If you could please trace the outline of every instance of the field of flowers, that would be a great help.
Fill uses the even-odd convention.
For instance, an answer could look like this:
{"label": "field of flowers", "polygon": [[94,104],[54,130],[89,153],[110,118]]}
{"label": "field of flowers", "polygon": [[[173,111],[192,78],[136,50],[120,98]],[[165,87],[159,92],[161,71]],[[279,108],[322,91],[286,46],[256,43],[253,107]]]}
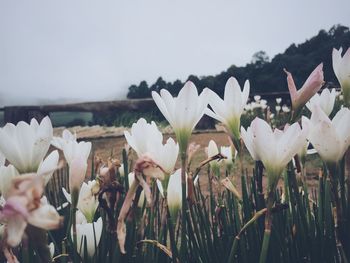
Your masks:
{"label": "field of flowers", "polygon": [[[153,99],[175,133],[176,140],[170,137],[166,139],[155,123],[140,118],[124,135],[127,142],[119,159],[95,157],[87,175],[88,158],[91,153],[91,142],[78,141],[74,133],[64,129],[61,137],[54,137],[51,120],[46,116],[40,123],[34,119],[29,123],[20,122],[16,125],[9,123],[0,129],[0,223],[1,249],[0,262],[90,262],[336,262],[349,262],[350,254],[350,180],[346,170],[350,138],[350,48],[343,54],[342,49],[332,51],[333,68],[342,89],[341,94],[325,88],[318,94],[325,82],[321,63],[316,67],[299,90],[296,87],[291,73],[285,70],[292,103],[287,106],[278,99],[270,106],[258,97],[247,105],[251,85],[247,79],[242,90],[236,79],[232,77],[227,81],[223,99],[206,87],[200,95],[192,82],[187,82],[176,98],[165,90],[152,94]],[[206,158],[199,161],[196,157],[199,146],[190,142],[193,129],[205,113],[224,125],[231,144],[219,148],[213,140],[208,143]],[[317,188],[309,188],[305,180],[306,155],[314,152],[322,159]],[[244,160],[246,150],[250,154],[255,169],[247,169]],[[202,185],[199,176],[207,176],[209,184]],[[178,162],[181,169],[174,170]],[[60,162],[60,154],[65,158]],[[57,148],[49,152],[50,147]]]}

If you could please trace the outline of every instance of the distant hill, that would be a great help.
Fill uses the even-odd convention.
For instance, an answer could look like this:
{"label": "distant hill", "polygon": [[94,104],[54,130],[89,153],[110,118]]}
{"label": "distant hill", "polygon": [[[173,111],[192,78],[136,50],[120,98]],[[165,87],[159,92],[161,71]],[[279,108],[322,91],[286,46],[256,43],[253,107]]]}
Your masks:
{"label": "distant hill", "polygon": [[[225,84],[228,78],[232,76],[236,77],[242,86],[246,79],[249,79],[251,83],[251,94],[258,94],[276,92],[287,91],[286,77],[283,68],[285,68],[292,73],[297,86],[300,86],[315,67],[322,62],[324,63],[324,74],[325,80],[331,85],[339,85],[333,71],[331,54],[333,48],[343,47],[343,53],[350,45],[350,33],[349,28],[341,25],[335,25],[328,32],[324,30],[320,30],[318,34],[301,44],[292,44],[286,49],[284,53],[277,54],[271,61],[263,50],[254,54],[252,61],[243,67],[238,67],[233,65],[226,70],[215,76],[199,76],[191,75],[186,79],[193,81],[200,91],[207,87],[213,90],[221,96],[223,95]],[[159,77],[155,83],[149,86],[146,81],[142,81],[139,85],[130,85],[127,98],[144,98],[151,97],[151,91],[159,91],[164,88],[174,95],[178,94],[179,90],[183,87],[184,83],[179,80],[172,82],[167,82]]]}

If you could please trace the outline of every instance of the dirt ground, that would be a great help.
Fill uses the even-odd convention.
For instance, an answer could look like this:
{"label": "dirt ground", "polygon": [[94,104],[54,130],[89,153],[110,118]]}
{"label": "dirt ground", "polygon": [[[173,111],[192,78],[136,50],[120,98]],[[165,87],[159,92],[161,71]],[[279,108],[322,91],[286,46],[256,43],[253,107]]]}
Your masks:
{"label": "dirt ground", "polygon": [[[123,148],[126,143],[124,136],[118,136],[116,137],[83,139],[87,141],[91,141],[94,154],[100,157],[104,160],[107,160],[110,156],[121,160],[121,153]],[[206,159],[205,147],[207,147],[210,140],[214,140],[218,146],[226,146],[230,145],[228,136],[224,132],[214,131],[204,132],[196,133],[191,136],[191,142],[194,142],[200,145],[200,149],[196,153],[192,163],[191,169],[193,172],[200,162]],[[317,175],[319,170],[319,161],[313,156],[307,166],[307,182],[310,188],[318,185]],[[244,155],[244,163],[243,161],[244,168],[248,171],[248,175],[253,173],[254,162],[247,151]],[[207,169],[203,168],[200,174],[200,183],[204,186],[208,184]],[[233,170],[233,176],[237,178],[236,181],[239,185],[240,181],[240,170],[237,163]],[[91,175],[91,162],[89,162],[89,166],[87,176]],[[170,136],[174,138],[174,135],[164,135],[165,140]],[[181,167],[178,161],[176,169]],[[90,156],[90,160],[92,160],[92,153]],[[284,183],[280,180],[281,185]]]}

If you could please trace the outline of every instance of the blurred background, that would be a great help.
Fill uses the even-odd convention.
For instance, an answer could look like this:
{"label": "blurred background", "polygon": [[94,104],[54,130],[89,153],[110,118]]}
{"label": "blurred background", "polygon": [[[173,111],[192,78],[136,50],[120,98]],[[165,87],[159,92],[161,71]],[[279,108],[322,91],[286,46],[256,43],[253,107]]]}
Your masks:
{"label": "blurred background", "polygon": [[304,1],[300,0],[288,1],[269,0],[265,1],[184,1],[153,0],[143,1],[56,1],[0,1],[0,124],[7,122],[29,121],[33,116],[39,119],[49,114],[55,126],[99,125],[106,126],[129,126],[141,116],[161,122],[165,121],[150,98],[152,92],[165,88],[176,96],[186,80],[192,80],[200,91],[207,86],[222,95],[226,81],[231,76],[236,77],[242,86],[247,78],[251,83],[251,96],[258,94],[268,101],[280,96],[287,105],[289,97],[283,67],[293,73],[296,84],[300,87],[312,70],[320,63],[324,63],[325,78],[328,86],[338,86],[331,64],[331,52],[333,47],[350,47],[349,17],[350,2],[346,0],[329,1],[321,0]]}

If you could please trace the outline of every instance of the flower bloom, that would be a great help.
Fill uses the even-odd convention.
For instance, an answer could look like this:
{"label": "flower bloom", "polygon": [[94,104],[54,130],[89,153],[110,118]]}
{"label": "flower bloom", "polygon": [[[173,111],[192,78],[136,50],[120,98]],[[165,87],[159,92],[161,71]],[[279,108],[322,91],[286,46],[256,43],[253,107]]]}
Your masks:
{"label": "flower bloom", "polygon": [[350,105],[350,48],[348,48],[343,57],[341,56],[343,48],[338,49],[340,50],[334,49],[333,50],[332,55],[332,59],[333,69],[336,76],[341,86],[344,97],[344,102],[345,100],[346,105]]}
{"label": "flower bloom", "polygon": [[291,73],[285,70],[287,77],[287,81],[290,94],[292,102],[292,107],[295,112],[300,111],[305,104],[319,91],[322,86],[324,82],[323,75],[323,65],[322,63],[317,66],[309,76],[301,88],[301,89],[297,90]]}
{"label": "flower bloom", "polygon": [[[169,182],[167,189],[167,201],[169,209],[170,214],[173,220],[173,222],[176,222],[177,217],[180,210],[182,206],[182,195],[181,174],[181,169],[177,169],[170,177]],[[157,184],[160,192],[164,197],[164,191],[161,183],[157,180]]]}
{"label": "flower bloom", "polygon": [[[212,140],[210,140],[208,146],[206,150],[207,150],[207,157],[210,158],[218,154],[219,154],[219,152],[217,144]],[[210,167],[215,174],[218,174],[220,172],[220,168],[217,160],[214,160],[209,163]]]}
{"label": "flower bloom", "polygon": [[74,159],[78,158],[82,158],[83,160],[87,161],[88,158],[91,150],[91,142],[86,142],[82,141],[80,142],[75,141],[71,140],[73,141],[66,141],[66,142],[62,144],[62,150],[64,154],[64,156],[69,166],[70,166]]}
{"label": "flower bloom", "polygon": [[213,111],[207,108],[205,113],[215,119],[216,119],[224,124],[232,135],[238,140],[240,137],[239,129],[240,127],[240,118],[246,105],[249,96],[250,88],[250,84],[248,80],[245,82],[244,87],[242,92],[238,81],[234,77],[230,77],[225,85],[224,100],[223,100],[214,92],[210,91],[209,104]]}
{"label": "flower bloom", "polygon": [[233,167],[234,160],[235,156],[236,158],[237,152],[234,148],[235,154],[234,156],[232,150],[233,150],[231,146],[221,146],[220,151],[221,154],[227,158],[220,161],[225,165],[226,171],[230,172],[231,171]]}
{"label": "flower bloom", "polygon": [[194,128],[202,117],[207,106],[208,102],[207,100],[209,89],[205,88],[199,96],[196,86],[190,81],[187,81],[184,86],[180,91],[177,97],[173,97],[167,90],[163,89],[160,91],[160,95],[154,91],[152,92],[152,96],[156,104],[161,112],[170,124],[175,132],[178,141],[180,145],[181,151],[186,151],[189,138]]}
{"label": "flower bloom", "polygon": [[48,151],[53,134],[53,130],[51,122],[49,118],[45,117],[40,124],[33,118],[29,124],[21,121],[16,125],[8,123],[2,128],[0,128],[0,150],[9,162],[21,173],[27,173],[36,172],[40,164]]}
{"label": "flower bloom", "polygon": [[336,93],[334,88],[330,93],[329,89],[324,89],[321,93],[320,95],[316,93],[310,100],[306,105],[308,109],[312,112],[315,107],[318,106],[324,111],[327,116],[329,116],[331,113],[333,109],[336,97]]}
{"label": "flower bloom", "polygon": [[284,131],[277,129],[272,130],[268,123],[263,120],[256,117],[251,124],[250,128],[247,132],[242,126],[242,138],[248,149],[248,150],[255,160],[261,160],[265,167],[268,177],[268,181],[269,191],[274,189],[283,170],[288,163],[300,150],[305,145],[306,141],[307,132],[305,129],[301,129],[298,123],[295,123],[288,127],[286,127]]}
{"label": "flower bloom", "polygon": [[87,161],[83,158],[78,157],[74,159],[73,159],[69,166],[69,185],[70,191],[71,193],[76,190],[80,191],[79,190],[85,178],[85,176],[87,168]]}
{"label": "flower bloom", "polygon": [[[82,212],[86,219],[88,223],[92,223],[95,215],[96,210],[99,204],[98,200],[96,196],[93,191],[97,184],[95,180],[91,181],[88,181],[88,183],[83,182],[80,190],[78,199],[77,208]],[[71,203],[71,195],[67,192],[65,188],[62,188],[62,191],[68,202]]]}
{"label": "flower bloom", "polygon": [[70,141],[76,141],[76,134],[72,134],[69,130],[65,129],[62,133],[62,137],[53,137],[51,144],[55,147],[61,150],[63,150],[65,144],[66,144]]}
{"label": "flower bloom", "polygon": [[77,248],[78,252],[83,259],[85,258],[84,255],[85,239],[86,241],[86,249],[88,254],[87,256],[91,258],[93,257],[96,251],[95,250],[95,243],[97,248],[98,247],[101,237],[103,225],[103,222],[101,216],[96,222],[90,223],[86,223],[78,224],[76,225],[77,235],[77,244],[78,244]]}
{"label": "flower bloom", "polygon": [[171,138],[168,139],[164,145],[163,142],[163,136],[154,122],[148,123],[142,118],[132,125],[131,132],[125,131],[124,134],[128,143],[136,152],[139,158],[136,167],[138,170],[146,175],[163,180],[169,177],[169,176],[173,171],[178,157],[179,147],[177,143]]}
{"label": "flower bloom", "polygon": [[310,120],[303,116],[302,119],[302,125],[309,130],[308,138],[323,160],[327,163],[335,163],[341,160],[344,155],[350,144],[350,110],[347,108],[343,108],[339,111],[337,113],[331,121],[326,114],[322,111],[320,107],[316,107],[313,112]]}

